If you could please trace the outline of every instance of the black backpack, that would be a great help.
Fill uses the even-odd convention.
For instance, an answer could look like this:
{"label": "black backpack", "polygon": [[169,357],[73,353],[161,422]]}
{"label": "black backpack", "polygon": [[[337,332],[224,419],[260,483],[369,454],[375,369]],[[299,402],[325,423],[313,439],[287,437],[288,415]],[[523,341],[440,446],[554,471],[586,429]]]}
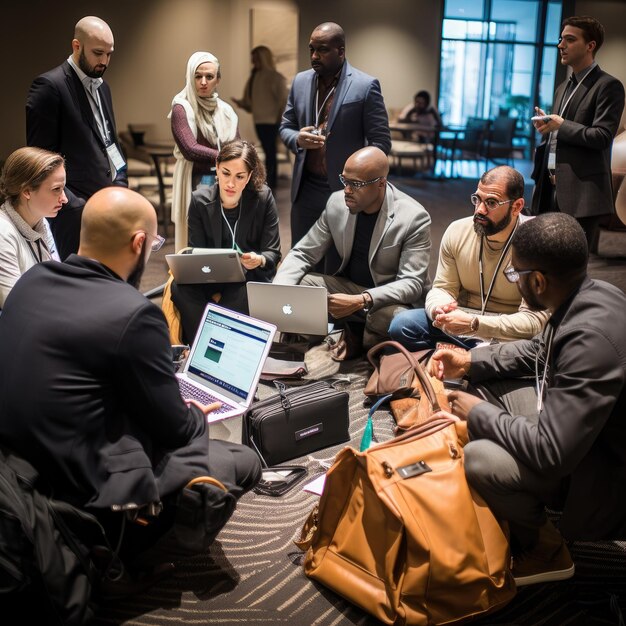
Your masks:
{"label": "black backpack", "polygon": [[108,551],[108,543],[101,526],[95,517],[69,504],[51,498],[49,492],[43,489],[37,472],[27,461],[0,449],[0,609],[5,617],[10,614],[18,616],[17,623],[27,623],[30,619],[44,624],[73,626],[87,623],[93,618],[95,607],[92,598],[101,576],[90,556],[93,546],[102,546]]}

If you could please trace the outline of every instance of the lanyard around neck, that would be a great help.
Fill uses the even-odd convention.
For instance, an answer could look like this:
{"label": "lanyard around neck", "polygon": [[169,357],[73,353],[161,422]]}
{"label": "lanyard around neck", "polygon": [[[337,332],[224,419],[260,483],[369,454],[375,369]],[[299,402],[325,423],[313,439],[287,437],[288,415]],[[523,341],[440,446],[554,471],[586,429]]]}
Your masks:
{"label": "lanyard around neck", "polygon": [[484,241],[485,236],[481,236],[480,242],[479,259],[480,293],[481,301],[481,315],[484,315],[488,302],[495,284],[496,278],[508,251],[511,245],[513,236],[519,224],[519,219],[507,239],[504,246],[492,277],[486,295],[484,291],[483,253]]}
{"label": "lanyard around neck", "polygon": [[580,86],[589,74],[594,68],[596,66],[592,66],[577,83],[574,88],[570,92],[566,101],[560,108],[559,114],[562,116],[569,103],[576,92]]}
{"label": "lanyard around neck", "polygon": [[548,322],[544,331],[544,335],[545,339],[542,343],[544,355],[544,365],[541,380],[539,374],[539,360],[540,352],[539,350],[535,356],[535,379],[537,398],[537,414],[541,412],[543,404],[543,398],[549,366],[549,360],[551,355],[553,339],[555,330]]}
{"label": "lanyard around neck", "polygon": [[320,118],[325,106],[327,102],[334,92],[336,88],[336,84],[332,87],[327,95],[323,101],[321,106],[318,106],[319,100],[319,84],[316,90],[315,103],[315,113],[316,111],[315,120],[315,127],[318,128],[320,123]]}

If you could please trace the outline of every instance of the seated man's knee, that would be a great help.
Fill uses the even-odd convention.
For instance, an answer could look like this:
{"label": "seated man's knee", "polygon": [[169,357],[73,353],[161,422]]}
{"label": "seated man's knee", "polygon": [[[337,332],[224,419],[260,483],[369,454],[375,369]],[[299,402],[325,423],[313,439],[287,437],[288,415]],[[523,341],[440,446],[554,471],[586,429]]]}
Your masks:
{"label": "seated man's knee", "polygon": [[465,473],[468,483],[477,489],[486,482],[490,482],[490,478],[497,472],[497,466],[491,453],[493,445],[498,445],[488,440],[479,439],[468,443],[464,448],[464,463]]}
{"label": "seated man's knee", "polygon": [[325,278],[324,275],[315,273],[307,273],[302,279],[299,284],[306,286],[326,286]]}
{"label": "seated man's knee", "polygon": [[401,343],[409,342],[423,339],[429,333],[428,326],[428,320],[424,309],[409,309],[399,313],[393,318],[389,327],[389,334],[392,339]]}

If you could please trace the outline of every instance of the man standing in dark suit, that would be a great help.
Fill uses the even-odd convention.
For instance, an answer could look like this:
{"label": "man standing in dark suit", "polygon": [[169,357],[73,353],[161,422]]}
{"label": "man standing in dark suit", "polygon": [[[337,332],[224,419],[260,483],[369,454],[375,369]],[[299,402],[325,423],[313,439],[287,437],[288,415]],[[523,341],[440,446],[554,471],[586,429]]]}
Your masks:
{"label": "man standing in dark suit", "polygon": [[585,232],[590,251],[596,251],[600,220],[615,211],[611,181],[611,150],[613,139],[617,131],[624,106],[624,87],[619,81],[600,69],[594,59],[604,40],[604,28],[595,18],[585,16],[565,18],[558,48],[562,64],[572,68],[570,79],[557,87],[554,99],[554,113],[549,116],[536,106],[536,112],[541,119],[534,120],[534,126],[544,137],[543,143],[537,148],[532,176],[536,183],[532,201],[532,214],[553,211],[562,211],[575,217]]}
{"label": "man standing in dark suit", "polygon": [[66,160],[68,202],[50,224],[62,259],[78,250],[81,213],[86,200],[99,189],[112,185],[127,186],[126,164],[117,137],[110,88],[101,78],[108,66],[114,47],[113,33],[105,21],[93,16],[83,18],[76,24],[70,57],[63,64],[36,78],[31,85],[26,106],[27,144],[61,153]]}
{"label": "man standing in dark suit", "polygon": [[367,144],[379,148],[386,154],[390,151],[391,143],[387,113],[378,80],[352,67],[345,58],[345,36],[342,28],[336,23],[322,23],[313,30],[309,44],[312,69],[297,74],[293,82],[280,127],[280,138],[295,155],[291,194],[292,205],[291,216],[292,247],[306,234],[321,214],[331,193],[343,189],[339,176],[348,157]]}

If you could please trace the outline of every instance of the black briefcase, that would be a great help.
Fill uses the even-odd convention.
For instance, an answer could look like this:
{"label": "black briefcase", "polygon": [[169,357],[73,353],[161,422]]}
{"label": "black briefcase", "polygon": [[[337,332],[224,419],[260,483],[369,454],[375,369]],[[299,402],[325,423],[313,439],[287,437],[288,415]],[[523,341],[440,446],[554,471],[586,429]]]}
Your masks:
{"label": "black briefcase", "polygon": [[242,426],[242,442],[255,450],[259,455],[265,467],[275,465],[310,453],[318,450],[349,441],[349,416],[348,411],[349,395],[347,391],[338,390],[326,381],[319,381],[297,388],[288,389],[280,383],[276,385],[279,391],[277,395],[265,400],[254,403],[244,416]]}

